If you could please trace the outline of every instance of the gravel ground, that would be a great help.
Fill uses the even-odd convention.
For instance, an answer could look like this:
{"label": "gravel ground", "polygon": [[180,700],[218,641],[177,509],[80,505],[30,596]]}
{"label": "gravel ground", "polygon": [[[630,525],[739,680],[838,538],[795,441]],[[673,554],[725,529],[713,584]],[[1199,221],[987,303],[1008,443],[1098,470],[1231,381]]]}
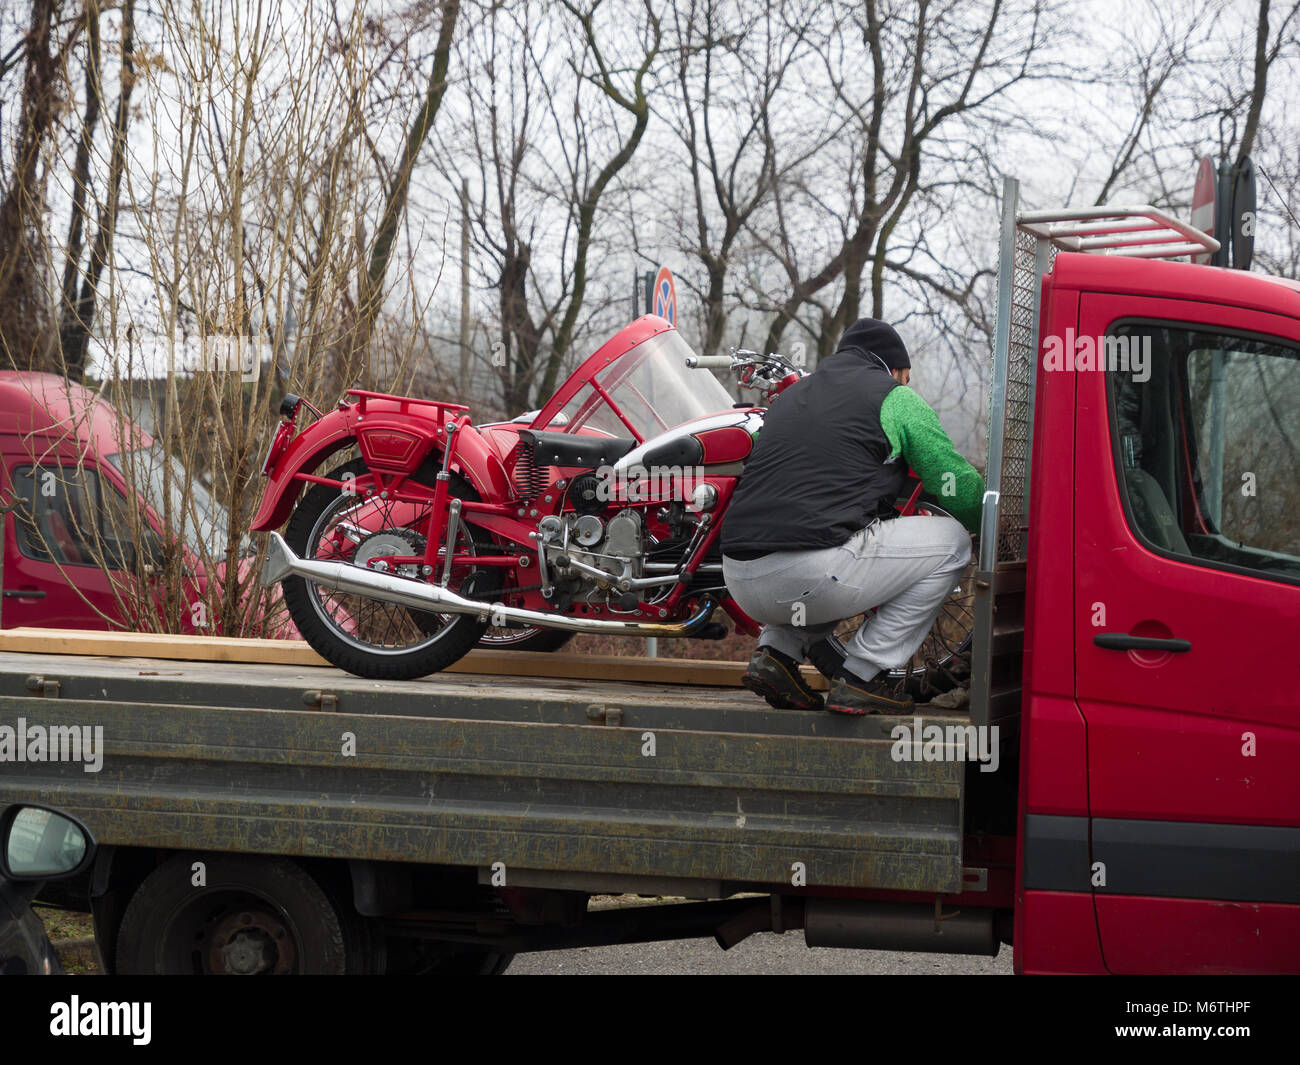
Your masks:
{"label": "gravel ground", "polygon": [[675,975],[751,974],[756,975],[930,975],[934,974],[973,975],[1012,975],[1012,949],[1006,945],[995,958],[939,954],[904,953],[805,947],[801,930],[780,935],[758,934],[723,952],[712,939],[684,940],[517,955],[506,975],[611,975],[634,974]]}

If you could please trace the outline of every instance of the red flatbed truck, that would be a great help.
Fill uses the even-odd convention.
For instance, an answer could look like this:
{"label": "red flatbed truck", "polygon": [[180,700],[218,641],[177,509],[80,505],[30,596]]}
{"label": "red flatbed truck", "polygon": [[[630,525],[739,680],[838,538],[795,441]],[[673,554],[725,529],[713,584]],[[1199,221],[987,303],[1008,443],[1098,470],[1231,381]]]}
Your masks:
{"label": "red flatbed truck", "polygon": [[[1165,259],[1214,248],[1214,241],[1151,208],[1020,214],[1012,181],[1004,203],[987,493],[980,542],[970,705],[961,711],[921,705],[916,721],[776,711],[735,690],[628,683],[608,661],[582,682],[446,673],[417,682],[365,682],[325,668],[58,656],[5,637],[10,652],[0,664],[0,758],[6,729],[103,727],[102,767],[10,757],[0,774],[0,802],[43,801],[79,815],[102,845],[87,890],[106,967],[116,972],[499,971],[519,951],[711,935],[727,946],[753,933],[802,929],[809,945],[990,954],[1010,940],[1017,973],[1300,972],[1300,487],[1300,284]],[[589,896],[608,892],[677,897],[681,903],[589,911]],[[902,743],[897,725],[938,729],[933,745]],[[974,764],[956,742],[971,736],[999,765]]]}

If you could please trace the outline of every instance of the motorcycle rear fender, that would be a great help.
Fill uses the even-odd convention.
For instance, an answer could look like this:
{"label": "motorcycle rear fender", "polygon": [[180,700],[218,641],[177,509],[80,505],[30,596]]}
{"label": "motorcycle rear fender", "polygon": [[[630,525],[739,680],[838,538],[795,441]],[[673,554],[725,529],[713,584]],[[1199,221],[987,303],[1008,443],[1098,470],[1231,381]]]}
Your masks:
{"label": "motorcycle rear fender", "polygon": [[[415,472],[427,458],[441,463],[442,448],[436,427],[408,418],[385,418],[368,412],[363,426],[357,426],[354,408],[329,412],[295,437],[279,458],[269,476],[269,482],[249,529],[263,533],[279,528],[289,517],[305,482],[298,479],[299,474],[314,472],[329,456],[356,444],[370,469],[383,472]],[[499,458],[473,427],[466,427],[458,441],[453,469],[467,478],[484,501],[502,501],[510,498],[511,482]]]}

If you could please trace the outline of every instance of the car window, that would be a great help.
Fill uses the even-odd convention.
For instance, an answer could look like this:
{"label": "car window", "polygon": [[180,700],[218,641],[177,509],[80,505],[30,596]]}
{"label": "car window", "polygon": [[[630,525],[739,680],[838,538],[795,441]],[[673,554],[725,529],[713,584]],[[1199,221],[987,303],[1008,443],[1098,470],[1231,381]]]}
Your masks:
{"label": "car window", "polygon": [[22,553],[33,560],[119,569],[133,569],[134,552],[130,544],[128,504],[112,484],[102,482],[94,467],[69,464],[20,465],[12,470],[13,491],[18,503],[15,513],[18,546]]}

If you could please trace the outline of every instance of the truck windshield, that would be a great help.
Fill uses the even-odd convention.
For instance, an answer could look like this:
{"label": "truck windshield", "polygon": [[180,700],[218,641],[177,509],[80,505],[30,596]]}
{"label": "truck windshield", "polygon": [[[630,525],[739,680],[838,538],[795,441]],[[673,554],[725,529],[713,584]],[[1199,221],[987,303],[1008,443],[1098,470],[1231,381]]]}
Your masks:
{"label": "truck windshield", "polygon": [[199,558],[223,556],[227,548],[228,512],[192,474],[174,457],[166,456],[160,443],[155,442],[151,447],[111,454],[105,457],[138,492],[159,517]]}

